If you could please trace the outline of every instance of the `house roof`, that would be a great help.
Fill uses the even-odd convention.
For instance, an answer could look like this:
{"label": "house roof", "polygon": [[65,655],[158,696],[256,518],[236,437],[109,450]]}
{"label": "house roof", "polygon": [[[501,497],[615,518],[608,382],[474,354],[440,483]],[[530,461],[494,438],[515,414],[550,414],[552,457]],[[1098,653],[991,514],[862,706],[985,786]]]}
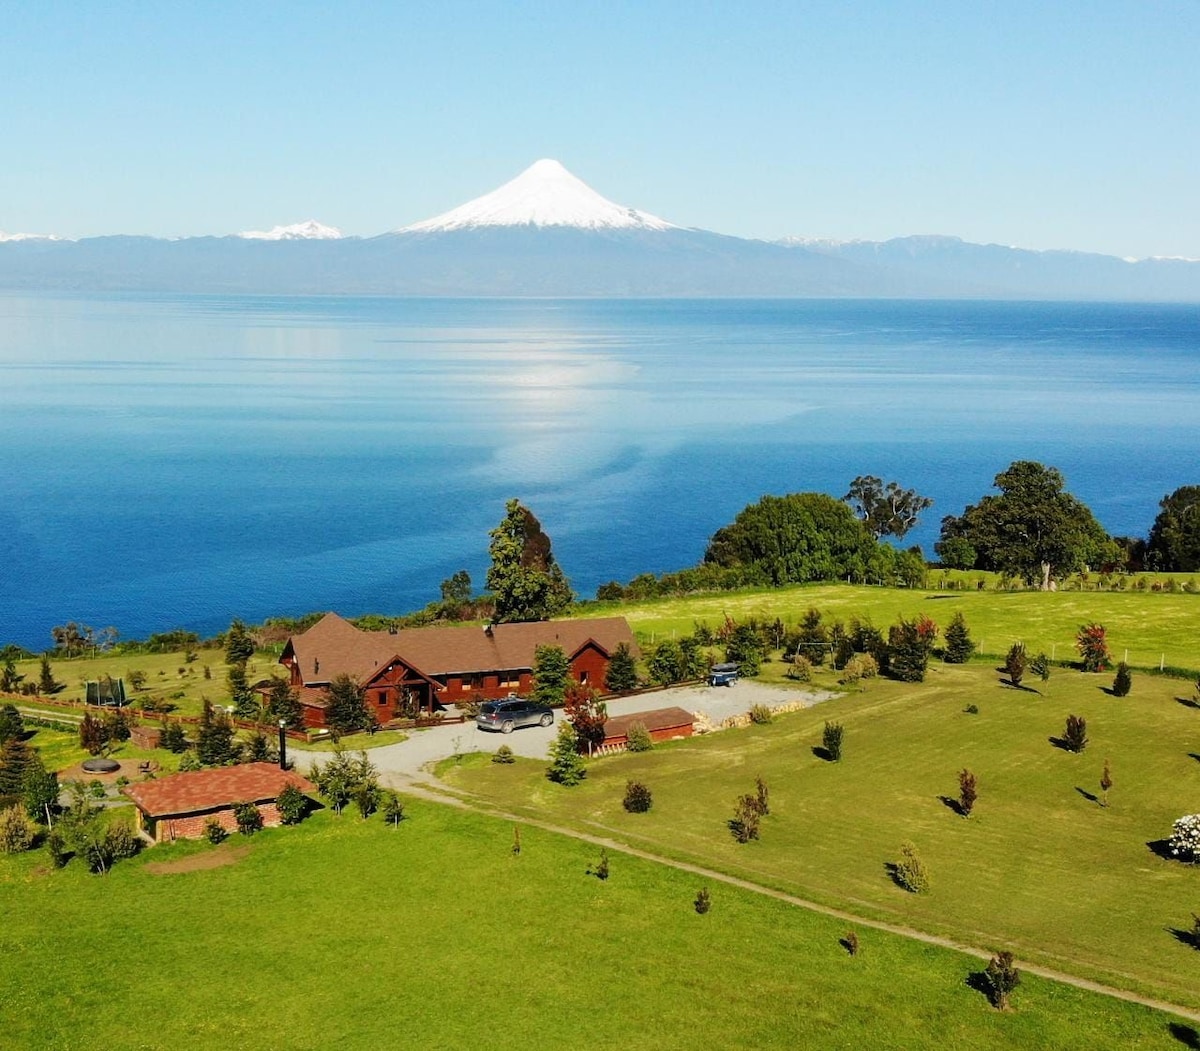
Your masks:
{"label": "house roof", "polygon": [[304,684],[326,683],[339,674],[348,674],[363,684],[396,657],[424,676],[464,674],[532,669],[537,645],[560,645],[570,658],[591,643],[608,655],[624,642],[636,656],[639,650],[625,618],[599,618],[492,625],[490,631],[475,626],[438,626],[387,632],[362,632],[337,614],[329,613],[302,635],[291,638],[283,653],[295,657]]}
{"label": "house roof", "polygon": [[253,763],[248,764],[180,773],[125,786],[123,790],[145,814],[155,818],[173,815],[190,814],[219,808],[240,802],[262,803],[276,799],[286,785],[291,784],[307,795],[315,795],[316,789],[307,779],[291,771],[281,771],[275,763]]}
{"label": "house roof", "polygon": [[691,726],[696,718],[692,713],[680,707],[673,706],[667,708],[615,716],[606,720],[604,730],[605,740],[627,736],[629,728],[636,723],[642,723],[648,731],[658,731]]}

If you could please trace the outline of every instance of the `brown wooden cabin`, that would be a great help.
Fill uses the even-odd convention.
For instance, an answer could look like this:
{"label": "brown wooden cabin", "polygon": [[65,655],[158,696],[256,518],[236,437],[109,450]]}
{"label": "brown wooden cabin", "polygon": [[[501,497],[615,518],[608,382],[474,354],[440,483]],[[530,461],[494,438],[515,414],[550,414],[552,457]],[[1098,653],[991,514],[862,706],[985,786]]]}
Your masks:
{"label": "brown wooden cabin", "polygon": [[369,707],[380,724],[401,716],[415,704],[418,710],[430,713],[449,704],[474,699],[494,699],[532,692],[535,649],[540,645],[558,645],[566,652],[573,679],[602,692],[610,656],[622,642],[638,657],[638,646],[624,617],[489,625],[485,627],[440,626],[377,632],[362,631],[338,615],[330,612],[304,633],[289,639],[280,658],[303,707],[306,727],[324,728],[329,684],[337,675],[348,674],[364,689]]}
{"label": "brown wooden cabin", "polygon": [[607,719],[604,726],[603,746],[620,747],[627,745],[629,728],[639,722],[645,726],[652,741],[658,742],[693,736],[695,715],[681,707],[673,706],[666,708],[620,715]]}

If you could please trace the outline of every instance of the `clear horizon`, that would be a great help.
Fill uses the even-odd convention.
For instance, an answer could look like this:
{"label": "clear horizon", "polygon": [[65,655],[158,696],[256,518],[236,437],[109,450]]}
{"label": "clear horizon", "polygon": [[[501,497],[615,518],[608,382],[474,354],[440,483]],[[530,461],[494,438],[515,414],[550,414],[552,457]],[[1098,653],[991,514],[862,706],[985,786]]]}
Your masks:
{"label": "clear horizon", "polygon": [[472,4],[402,6],[269,4],[246,10],[195,4],[155,8],[118,2],[91,9],[31,5],[5,11],[6,164],[0,167],[0,231],[79,237],[118,233],[173,237],[261,230],[311,219],[367,237],[432,217],[497,187],[540,157],[554,157],[605,197],[681,225],[763,240],[797,236],[876,240],[935,233],[1034,249],[1073,249],[1129,257],[1200,257],[1200,211],[1193,206],[1200,165],[1194,130],[1200,125],[1200,6],[1181,2],[978,8],[938,2],[915,11],[884,3],[753,6]]}

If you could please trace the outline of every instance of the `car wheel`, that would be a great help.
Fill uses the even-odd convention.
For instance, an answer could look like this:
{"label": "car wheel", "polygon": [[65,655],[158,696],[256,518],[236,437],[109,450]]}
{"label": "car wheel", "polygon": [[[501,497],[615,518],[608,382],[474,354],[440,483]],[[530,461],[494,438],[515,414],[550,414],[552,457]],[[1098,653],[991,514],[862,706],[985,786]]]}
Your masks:
{"label": "car wheel", "polygon": [[553,722],[553,717],[551,713],[546,713],[541,717],[540,724],[543,727],[549,727]]}
{"label": "car wheel", "polygon": [[513,732],[514,728],[514,722],[511,720],[505,720],[501,726],[501,732],[505,734],[509,734]]}

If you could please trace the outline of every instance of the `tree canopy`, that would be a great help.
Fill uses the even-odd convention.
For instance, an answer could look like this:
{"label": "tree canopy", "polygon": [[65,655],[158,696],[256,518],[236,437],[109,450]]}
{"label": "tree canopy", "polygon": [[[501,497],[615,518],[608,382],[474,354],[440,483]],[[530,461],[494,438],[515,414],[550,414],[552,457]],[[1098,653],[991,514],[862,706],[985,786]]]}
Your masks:
{"label": "tree canopy", "polygon": [[1160,501],[1160,510],[1151,529],[1145,556],[1148,565],[1157,570],[1173,572],[1194,572],[1200,570],[1200,486],[1190,485],[1178,488]]}
{"label": "tree canopy", "polygon": [[494,621],[498,623],[543,620],[564,612],[574,598],[570,585],[554,558],[549,538],[532,512],[514,498],[507,503],[505,519],[490,533],[491,565],[486,576],[486,586],[495,598]]}
{"label": "tree canopy", "polygon": [[877,540],[888,535],[901,539],[918,523],[920,514],[933,505],[933,499],[918,494],[914,489],[903,489],[895,480],[884,484],[880,478],[868,475],[855,477],[843,500],[851,505],[858,517]]}
{"label": "tree canopy", "polygon": [[725,567],[744,565],[759,567],[775,585],[847,578],[865,580],[881,557],[876,541],[847,505],[825,494],[808,492],[776,496],[767,495],[738,514],[733,523],[718,530],[711,539],[703,560]]}
{"label": "tree canopy", "polygon": [[942,523],[942,538],[936,549],[944,555],[953,549],[967,550],[960,540],[976,552],[974,568],[994,570],[1020,576],[1030,583],[1040,582],[1042,589],[1050,589],[1054,577],[1088,565],[1120,558],[1118,550],[1086,505],[1064,490],[1064,478],[1058,470],[1032,461],[1016,461],[995,477],[994,484],[1000,494],[984,496],[978,503],[967,507],[961,516],[947,516]]}

